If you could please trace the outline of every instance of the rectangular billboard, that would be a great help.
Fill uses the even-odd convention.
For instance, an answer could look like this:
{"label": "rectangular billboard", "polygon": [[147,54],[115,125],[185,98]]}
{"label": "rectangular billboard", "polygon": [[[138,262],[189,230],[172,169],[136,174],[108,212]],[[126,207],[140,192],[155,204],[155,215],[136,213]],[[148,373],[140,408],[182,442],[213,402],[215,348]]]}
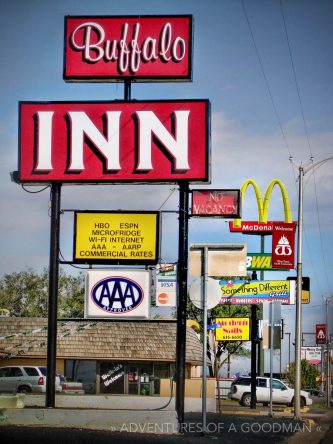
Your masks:
{"label": "rectangular billboard", "polygon": [[252,281],[248,283],[244,280],[235,281],[231,280],[221,280],[219,283],[221,287],[222,296],[221,297],[220,304],[250,305],[255,304],[262,304],[263,302],[278,301],[285,305],[291,304],[295,303],[295,281]]}
{"label": "rectangular billboard", "polygon": [[107,263],[116,264],[146,265],[157,264],[159,256],[159,212],[129,212],[87,211],[81,212],[76,210],[74,220],[74,246],[73,263],[103,264]]}
{"label": "rectangular billboard", "polygon": [[86,272],[86,284],[85,299],[84,318],[130,319],[137,318],[145,319],[149,318],[150,308],[150,287],[151,277],[149,271],[139,271],[119,270],[90,270]]}
{"label": "rectangular billboard", "polygon": [[321,347],[307,346],[309,347],[301,347],[301,359],[304,360],[304,359],[311,364],[314,365],[320,364],[322,359],[322,351]]}
{"label": "rectangular billboard", "polygon": [[241,218],[240,197],[240,190],[222,189],[217,189],[215,190],[192,190],[192,204],[191,215],[197,217],[202,217],[204,216],[209,217],[232,218]]}
{"label": "rectangular billboard", "polygon": [[192,15],[141,16],[65,16],[64,75],[64,81],[81,82],[103,82],[132,81],[192,81],[192,42],[193,38]]}
{"label": "rectangular billboard", "polygon": [[210,135],[210,106],[208,100],[167,100],[163,101],[150,101],[74,102],[19,102],[19,151],[18,182],[49,183],[55,182],[68,183],[161,183],[185,181],[203,183],[209,183],[210,177],[209,143]]}
{"label": "rectangular billboard", "polygon": [[[246,259],[247,253],[245,244],[207,244],[208,252],[208,276],[218,277],[225,276],[247,276],[246,263]],[[203,272],[202,266],[204,257],[203,248],[199,248],[195,245],[191,245],[190,258],[190,276],[202,276]]]}
{"label": "rectangular billboard", "polygon": [[216,323],[218,326],[215,331],[215,337],[217,341],[248,341],[250,333],[250,318],[217,318]]}

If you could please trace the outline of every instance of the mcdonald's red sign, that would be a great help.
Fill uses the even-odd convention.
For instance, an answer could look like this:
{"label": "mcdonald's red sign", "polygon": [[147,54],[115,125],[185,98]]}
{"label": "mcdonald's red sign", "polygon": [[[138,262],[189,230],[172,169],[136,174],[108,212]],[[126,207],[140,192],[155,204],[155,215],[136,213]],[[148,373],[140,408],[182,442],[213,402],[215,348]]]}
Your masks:
{"label": "mcdonald's red sign", "polygon": [[243,184],[241,188],[241,202],[243,205],[246,190],[250,184],[254,189],[256,197],[258,209],[258,221],[245,221],[237,219],[229,223],[230,232],[241,232],[244,234],[259,234],[261,235],[272,234],[273,228],[273,222],[268,221],[268,213],[272,190],[277,185],[280,189],[283,201],[285,220],[286,223],[293,223],[289,199],[286,189],[282,182],[277,179],[271,181],[266,191],[263,199],[260,189],[256,182],[252,179],[248,179]]}

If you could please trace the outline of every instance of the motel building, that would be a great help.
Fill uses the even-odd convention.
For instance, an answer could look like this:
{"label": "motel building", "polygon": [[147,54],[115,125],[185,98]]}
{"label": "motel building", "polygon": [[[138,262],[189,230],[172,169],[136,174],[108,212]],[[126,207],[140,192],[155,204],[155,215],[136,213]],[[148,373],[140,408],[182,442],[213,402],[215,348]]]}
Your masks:
{"label": "motel building", "polygon": [[[173,380],[175,372],[176,342],[176,320],[146,320],[142,321],[110,320],[106,321],[96,320],[76,320],[74,321],[58,321],[57,332],[57,346],[56,369],[57,374],[64,375],[67,381],[82,382],[85,394],[70,394],[66,393],[56,394],[56,406],[83,407],[139,408],[164,406],[170,399],[174,401],[175,393],[175,384]],[[35,318],[0,317],[0,366],[31,365],[46,366],[47,342],[47,319]],[[186,352],[185,411],[200,411],[202,382],[200,375],[202,367],[202,345],[193,328],[187,327]],[[215,379],[207,380],[207,411],[215,411]],[[31,405],[31,400],[40,405],[44,405],[44,395],[27,395],[25,405]]]}

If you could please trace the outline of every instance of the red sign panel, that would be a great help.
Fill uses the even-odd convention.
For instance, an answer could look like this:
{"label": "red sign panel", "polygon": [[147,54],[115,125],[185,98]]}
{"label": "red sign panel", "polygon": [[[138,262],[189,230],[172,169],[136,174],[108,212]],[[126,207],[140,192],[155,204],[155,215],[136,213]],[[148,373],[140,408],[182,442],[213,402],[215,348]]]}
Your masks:
{"label": "red sign panel", "polygon": [[296,223],[275,222],[273,223],[272,242],[272,268],[284,268],[289,269],[294,268],[295,262],[295,253],[294,249],[295,241]]}
{"label": "red sign panel", "polygon": [[65,17],[65,53],[64,80],[69,81],[117,81],[126,79],[135,81],[162,80],[169,80],[191,81],[192,73],[192,15],[187,15],[175,16],[69,16]]}
{"label": "red sign panel", "polygon": [[226,218],[240,218],[240,190],[226,190],[221,189],[217,190],[192,190],[192,216],[202,216]]}
{"label": "red sign panel", "polygon": [[318,345],[322,344],[326,344],[327,339],[326,338],[326,325],[324,324],[316,324],[316,344]]}
{"label": "red sign panel", "polygon": [[205,100],[178,101],[88,102],[21,102],[19,130],[20,139],[19,154],[19,181],[40,183],[57,181],[71,183],[87,183],[108,182],[112,183],[131,182],[177,182],[182,180],[209,183],[209,102]]}
{"label": "red sign panel", "polygon": [[258,235],[256,234],[267,235],[271,235],[272,233],[273,226],[273,222],[262,223],[257,221],[241,221],[241,224],[239,228],[235,226],[233,221],[229,223],[229,228],[230,232],[237,232],[245,234],[253,234]]}

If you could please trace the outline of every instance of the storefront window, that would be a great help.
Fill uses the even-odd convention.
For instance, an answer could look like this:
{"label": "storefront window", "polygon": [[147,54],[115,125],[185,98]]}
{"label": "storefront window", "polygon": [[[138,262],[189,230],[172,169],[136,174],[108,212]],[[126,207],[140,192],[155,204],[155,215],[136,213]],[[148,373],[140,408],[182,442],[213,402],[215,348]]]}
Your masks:
{"label": "storefront window", "polygon": [[170,370],[170,364],[168,363],[154,363],[153,370],[153,394],[157,395],[160,394],[160,379],[169,379],[171,375]]}
{"label": "storefront window", "polygon": [[96,393],[96,361],[72,360],[65,360],[65,376],[68,381],[78,382],[82,382],[85,393],[93,394]]}
{"label": "storefront window", "polygon": [[120,362],[110,361],[106,362],[100,362],[100,393],[121,394],[125,394],[125,388],[124,383],[125,379],[124,364]]}
{"label": "storefront window", "polygon": [[[174,365],[169,363],[138,362],[108,361],[98,361],[66,360],[65,367],[65,375],[67,380],[81,382],[86,393],[95,393],[122,395],[122,394],[142,396],[155,396],[160,394],[160,379],[168,379],[172,378],[174,370]],[[96,392],[96,383],[97,367],[98,369],[99,387]]]}

